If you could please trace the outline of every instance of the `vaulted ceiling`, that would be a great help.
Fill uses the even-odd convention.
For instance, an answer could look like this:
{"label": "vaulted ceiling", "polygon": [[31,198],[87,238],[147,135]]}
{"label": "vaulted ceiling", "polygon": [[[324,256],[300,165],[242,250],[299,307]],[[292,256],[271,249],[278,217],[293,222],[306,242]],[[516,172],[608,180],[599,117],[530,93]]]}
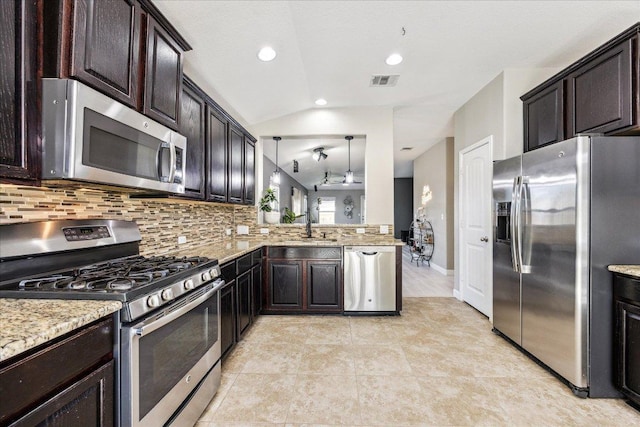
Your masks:
{"label": "vaulted ceiling", "polygon": [[[380,106],[392,108],[394,116],[394,168],[396,177],[412,175],[411,161],[443,138],[453,135],[453,113],[505,68],[564,67],[640,20],[640,0],[624,1],[223,1],[155,0],[156,5],[194,47],[185,57],[185,72],[206,89],[212,87],[248,126],[315,107],[314,101],[321,97],[328,101],[326,108]],[[399,74],[396,87],[369,87],[372,74]],[[278,54],[271,63],[257,60],[257,51],[269,44]],[[400,53],[405,60],[397,66],[386,65],[385,58],[392,53]],[[409,151],[400,151],[402,147],[414,147]]]}

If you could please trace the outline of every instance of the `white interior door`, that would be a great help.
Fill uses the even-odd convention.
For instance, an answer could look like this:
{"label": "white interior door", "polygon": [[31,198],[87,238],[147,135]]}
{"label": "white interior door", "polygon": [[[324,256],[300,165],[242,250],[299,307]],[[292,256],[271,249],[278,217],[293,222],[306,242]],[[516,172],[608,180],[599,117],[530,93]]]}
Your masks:
{"label": "white interior door", "polygon": [[490,318],[492,317],[492,248],[491,235],[492,165],[492,136],[491,136],[460,152],[460,243],[460,288],[462,299]]}

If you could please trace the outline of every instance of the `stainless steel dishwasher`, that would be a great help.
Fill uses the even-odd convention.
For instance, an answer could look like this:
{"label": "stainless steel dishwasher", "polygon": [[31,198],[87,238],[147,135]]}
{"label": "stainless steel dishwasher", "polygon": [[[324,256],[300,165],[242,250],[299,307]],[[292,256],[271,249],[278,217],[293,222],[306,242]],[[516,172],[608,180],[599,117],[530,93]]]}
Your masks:
{"label": "stainless steel dishwasher", "polygon": [[397,313],[396,306],[396,269],[395,262],[396,246],[344,246],[344,312],[380,312]]}

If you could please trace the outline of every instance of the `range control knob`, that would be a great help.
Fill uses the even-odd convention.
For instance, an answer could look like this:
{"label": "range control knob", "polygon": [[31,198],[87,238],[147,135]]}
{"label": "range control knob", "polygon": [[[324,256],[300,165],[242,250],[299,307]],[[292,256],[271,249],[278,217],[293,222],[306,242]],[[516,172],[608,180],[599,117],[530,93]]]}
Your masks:
{"label": "range control knob", "polygon": [[194,288],[195,287],[194,283],[192,279],[187,279],[189,280],[185,280],[183,286],[185,290],[190,290]]}
{"label": "range control knob", "polygon": [[214,269],[209,270],[209,273],[212,279],[218,278],[219,274],[218,270],[214,268]]}
{"label": "range control knob", "polygon": [[201,277],[204,282],[209,281],[211,280],[211,276],[209,272],[207,270],[206,272],[202,273]]}
{"label": "range control knob", "polygon": [[168,289],[164,289],[161,293],[162,298],[164,301],[168,301],[174,298],[173,291],[171,288],[166,288]]}
{"label": "range control knob", "polygon": [[157,307],[161,305],[160,296],[156,294],[155,294],[153,295],[152,295],[147,298],[147,305],[152,308]]}

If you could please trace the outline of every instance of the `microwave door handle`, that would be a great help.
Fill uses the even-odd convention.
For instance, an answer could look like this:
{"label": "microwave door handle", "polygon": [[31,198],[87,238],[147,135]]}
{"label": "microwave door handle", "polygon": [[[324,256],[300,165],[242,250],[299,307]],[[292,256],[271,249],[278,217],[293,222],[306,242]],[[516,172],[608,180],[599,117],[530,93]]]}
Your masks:
{"label": "microwave door handle", "polygon": [[177,154],[176,152],[177,150],[175,145],[172,141],[170,144],[169,142],[170,150],[170,169],[168,181],[169,183],[173,183],[174,181],[175,176],[176,172],[176,160]]}
{"label": "microwave door handle", "polygon": [[517,246],[519,245],[519,230],[518,223],[519,217],[518,213],[520,177],[519,175],[513,179],[512,196],[512,200],[510,212],[510,223],[511,243],[510,247],[512,264],[513,271],[519,272],[520,271]]}
{"label": "microwave door handle", "polygon": [[[163,175],[163,163],[164,151],[167,150],[171,151],[171,144],[167,142],[162,142],[159,147],[156,162],[157,160],[157,168],[159,180],[161,182],[170,182],[171,174],[172,167],[170,167],[169,175]],[[174,154],[171,152],[171,159],[174,159]]]}

